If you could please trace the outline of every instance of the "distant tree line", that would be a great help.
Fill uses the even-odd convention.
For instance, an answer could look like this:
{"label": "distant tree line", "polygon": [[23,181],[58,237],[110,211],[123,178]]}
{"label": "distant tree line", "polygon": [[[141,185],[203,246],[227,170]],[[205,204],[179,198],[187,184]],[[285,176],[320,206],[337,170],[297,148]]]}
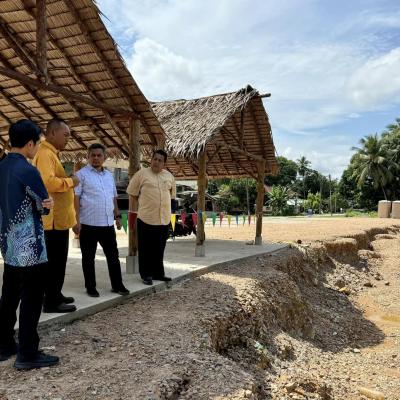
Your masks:
{"label": "distant tree line", "polygon": [[[350,209],[375,210],[380,199],[400,200],[399,176],[400,172],[400,117],[382,133],[366,136],[360,140],[360,146],[351,148],[354,152],[348,166],[344,171],[340,180],[327,176],[312,168],[311,162],[303,156],[294,161],[281,156],[277,157],[279,168],[277,175],[266,177],[265,183],[269,188],[266,198],[266,203],[273,215],[291,215],[311,209],[315,213],[333,213]],[[213,180],[209,182],[208,192],[218,198],[222,209],[227,212],[246,212],[249,206],[249,212],[253,213],[257,194],[256,180],[250,179],[229,179]]]}

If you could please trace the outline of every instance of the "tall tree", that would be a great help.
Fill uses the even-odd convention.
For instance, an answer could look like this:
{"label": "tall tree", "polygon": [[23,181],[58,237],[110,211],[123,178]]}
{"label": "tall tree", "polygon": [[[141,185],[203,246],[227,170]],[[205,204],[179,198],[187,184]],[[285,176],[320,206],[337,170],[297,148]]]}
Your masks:
{"label": "tall tree", "polygon": [[351,162],[354,176],[357,180],[357,185],[359,189],[364,185],[365,181],[369,178],[372,180],[373,186],[376,189],[380,187],[386,200],[387,196],[385,189],[385,186],[393,179],[393,175],[391,171],[391,167],[393,163],[389,158],[377,134],[366,136],[360,140],[361,147],[355,147],[351,148],[357,152],[352,158]]}
{"label": "tall tree", "polygon": [[305,178],[307,174],[310,170],[311,162],[308,160],[307,160],[305,156],[301,156],[300,159],[297,159],[298,174],[302,177],[303,183],[303,199],[307,198],[306,197],[306,193]]}
{"label": "tall tree", "polygon": [[298,170],[297,164],[293,161],[281,156],[277,156],[277,160],[279,167],[277,174],[274,176],[268,176],[266,179],[266,184],[271,185],[291,186],[296,179],[297,174]]}

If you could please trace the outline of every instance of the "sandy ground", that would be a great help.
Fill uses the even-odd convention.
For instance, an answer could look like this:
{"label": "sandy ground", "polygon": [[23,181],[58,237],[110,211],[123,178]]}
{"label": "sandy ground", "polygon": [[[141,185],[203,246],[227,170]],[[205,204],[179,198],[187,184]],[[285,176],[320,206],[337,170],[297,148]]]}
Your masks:
{"label": "sandy ground", "polygon": [[[358,232],[374,227],[386,227],[394,225],[400,226],[400,220],[371,218],[321,217],[313,217],[280,218],[272,217],[264,218],[263,225],[263,240],[267,242],[296,242],[297,240],[308,241],[327,240],[335,237],[352,235]],[[211,239],[220,239],[249,240],[254,239],[255,233],[255,225],[252,220],[250,227],[246,221],[244,226],[240,220],[238,227],[232,219],[231,227],[227,226],[226,222],[220,227],[217,220],[215,228],[208,219],[206,227],[206,238]]]}
{"label": "sandy ground", "polygon": [[[59,355],[62,361],[58,367],[26,372],[15,371],[12,366],[13,360],[0,364],[0,400],[33,399],[53,400],[96,399],[275,399],[339,399],[344,400],[367,399],[361,393],[392,400],[400,399],[400,228],[391,226],[395,221],[388,220],[343,218],[331,220],[310,219],[273,219],[265,227],[264,240],[303,242],[272,255],[255,257],[238,265],[228,266],[163,292],[134,301],[66,326],[55,326],[42,333],[42,345],[46,351]],[[207,237],[221,237],[248,240],[252,226],[224,228],[207,227]],[[332,237],[351,237],[332,242]]]}

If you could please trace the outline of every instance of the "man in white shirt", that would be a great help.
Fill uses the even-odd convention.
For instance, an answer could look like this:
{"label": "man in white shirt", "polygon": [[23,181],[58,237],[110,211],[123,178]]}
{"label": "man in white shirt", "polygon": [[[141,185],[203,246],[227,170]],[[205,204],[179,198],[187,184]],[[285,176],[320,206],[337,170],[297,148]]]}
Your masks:
{"label": "man in white shirt", "polygon": [[150,168],[142,168],[135,174],[128,185],[127,192],[129,194],[132,206],[131,211],[137,212],[138,249],[139,259],[139,271],[144,284],[152,285],[154,280],[169,281],[172,279],[165,276],[163,260],[171,216],[171,199],[176,198],[176,187],[173,175],[169,172],[163,169],[167,159],[167,154],[162,150],[156,150],[153,155]]}
{"label": "man in white shirt", "polygon": [[118,209],[117,200],[117,192],[112,174],[103,167],[106,156],[106,149],[102,144],[96,143],[90,146],[88,150],[88,165],[77,172],[80,183],[75,189],[75,206],[77,222],[74,232],[80,236],[80,244],[82,255],[82,265],[87,293],[90,297],[100,297],[96,288],[95,267],[95,258],[98,242],[102,246],[107,262],[112,291],[121,295],[130,294],[123,284],[114,224],[116,220],[117,229],[121,229],[121,216]]}

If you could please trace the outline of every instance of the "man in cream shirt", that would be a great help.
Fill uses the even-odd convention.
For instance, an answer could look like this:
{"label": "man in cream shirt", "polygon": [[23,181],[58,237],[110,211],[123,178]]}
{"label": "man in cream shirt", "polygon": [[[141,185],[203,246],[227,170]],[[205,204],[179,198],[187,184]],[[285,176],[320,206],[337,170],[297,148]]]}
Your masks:
{"label": "man in cream shirt", "polygon": [[165,276],[163,260],[164,256],[164,252],[168,235],[169,224],[171,219],[171,199],[176,198],[176,187],[173,175],[169,172],[163,169],[167,160],[167,154],[162,150],[156,150],[153,155],[150,168],[143,168],[136,173],[131,180],[127,189],[131,202],[131,211],[137,212],[138,251],[139,253],[139,271],[144,284],[152,285],[154,280],[170,281],[172,279]]}

